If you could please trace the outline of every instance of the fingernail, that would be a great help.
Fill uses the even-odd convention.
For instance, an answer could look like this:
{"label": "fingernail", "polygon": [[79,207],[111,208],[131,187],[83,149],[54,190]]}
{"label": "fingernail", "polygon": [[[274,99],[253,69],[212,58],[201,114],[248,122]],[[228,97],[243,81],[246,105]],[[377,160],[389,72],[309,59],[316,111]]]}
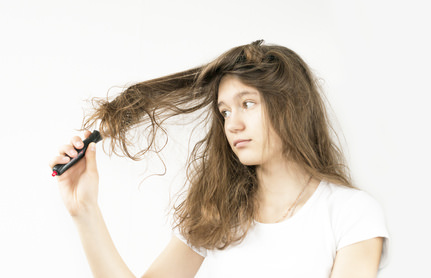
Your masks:
{"label": "fingernail", "polygon": [[96,149],[96,144],[94,143],[90,143],[89,147],[91,151],[95,151]]}

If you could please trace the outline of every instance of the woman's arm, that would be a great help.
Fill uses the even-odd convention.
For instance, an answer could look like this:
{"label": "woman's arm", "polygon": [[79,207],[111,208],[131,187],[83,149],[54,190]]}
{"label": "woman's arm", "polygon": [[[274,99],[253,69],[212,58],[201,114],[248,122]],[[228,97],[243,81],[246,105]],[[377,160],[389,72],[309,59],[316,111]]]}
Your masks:
{"label": "woman's arm", "polygon": [[[120,256],[112,241],[100,211],[98,208],[82,217],[74,218],[89,264],[93,273],[94,277],[114,277],[118,278],[129,277],[135,277]],[[190,278],[194,277],[203,261],[204,258],[195,252],[188,246],[176,237],[173,237],[169,244],[154,262],[142,278],[169,278],[173,277],[180,278]]]}
{"label": "woman's arm", "polygon": [[[95,143],[91,143],[88,147],[84,158],[79,161],[72,167],[57,178],[58,183],[61,195],[66,208],[72,217],[77,227],[89,264],[94,276],[107,278],[112,277],[135,277],[123,261],[116,249],[111,239],[100,211],[97,202],[99,180],[96,161],[96,152]],[[72,138],[71,143],[60,147],[60,154],[50,162],[51,169],[57,164],[63,164],[68,162],[72,158],[76,157],[77,153],[75,149],[81,149],[83,145],[82,139],[76,136]],[[88,130],[84,133],[86,138],[91,134]]]}
{"label": "woman's arm", "polygon": [[142,278],[169,278],[173,277],[180,278],[191,278],[195,276],[201,265],[204,259],[204,258],[193,250],[183,242],[174,236],[168,245],[155,261],[153,263]]}
{"label": "woman's arm", "polygon": [[376,278],[381,256],[383,245],[383,238],[378,237],[375,238],[359,242],[342,248],[337,252],[332,271],[331,278]]}
{"label": "woman's arm", "polygon": [[90,210],[84,215],[77,217],[73,217],[89,264],[94,277],[102,277],[106,278],[113,277],[135,277],[123,260],[114,245],[104,221],[101,212],[97,206],[96,208]]}
{"label": "woman's arm", "polygon": [[[135,277],[123,260],[114,245],[104,221],[97,202],[99,180],[96,161],[95,144],[91,143],[88,148],[84,158],[60,176],[56,176],[63,201],[73,220],[76,225],[86,256],[94,277],[101,277],[106,278],[113,277],[117,278],[128,277]],[[144,277],[194,277],[202,262],[203,258],[178,239],[175,237],[150,268]],[[56,157],[49,163],[51,169],[57,164],[64,164],[77,155],[76,149],[82,148],[82,139],[78,137],[74,137],[70,144],[61,147],[59,156]],[[86,131],[85,137],[89,136],[90,132]]]}

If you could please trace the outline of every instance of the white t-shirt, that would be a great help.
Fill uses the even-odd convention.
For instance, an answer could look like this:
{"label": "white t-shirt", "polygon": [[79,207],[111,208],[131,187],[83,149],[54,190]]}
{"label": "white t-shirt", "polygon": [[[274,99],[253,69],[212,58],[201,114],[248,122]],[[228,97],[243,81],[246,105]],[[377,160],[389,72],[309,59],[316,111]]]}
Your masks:
{"label": "white t-shirt", "polygon": [[[248,232],[244,240],[239,244],[231,245],[224,250],[206,250],[193,248],[196,252],[205,257],[204,261],[196,277],[215,277],[219,278],[238,277],[286,277],[329,278],[337,250],[351,244],[376,237],[384,237],[384,247],[380,267],[382,267],[387,258],[387,249],[388,233],[383,212],[379,204],[369,195],[362,191],[332,184],[322,181],[313,194],[301,209],[289,219],[279,223],[270,224],[256,223]],[[184,238],[176,233],[181,240],[186,242]]]}

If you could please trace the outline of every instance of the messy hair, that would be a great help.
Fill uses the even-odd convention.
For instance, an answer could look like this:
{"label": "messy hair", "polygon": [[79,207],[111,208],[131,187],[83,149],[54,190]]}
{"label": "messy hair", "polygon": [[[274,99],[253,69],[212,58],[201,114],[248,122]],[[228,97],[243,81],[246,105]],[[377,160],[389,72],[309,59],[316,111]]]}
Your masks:
{"label": "messy hair", "polygon": [[[191,245],[208,249],[222,249],[243,239],[255,219],[257,207],[256,194],[258,186],[255,166],[243,165],[231,149],[224,132],[224,119],[217,108],[218,89],[220,81],[225,75],[233,75],[246,85],[256,88],[262,96],[270,124],[282,140],[284,156],[305,169],[312,177],[347,186],[352,186],[348,170],[342,152],[334,141],[335,136],[328,117],[322,93],[315,77],[305,62],[294,51],[282,46],[265,44],[261,40],[233,48],[211,62],[202,66],[159,78],[138,83],[127,88],[113,100],[97,100],[94,112],[85,119],[84,128],[90,127],[100,120],[100,133],[106,138],[112,138],[111,151],[138,160],[154,147],[158,131],[163,130],[163,123],[169,118],[183,114],[189,114],[202,110],[208,112],[203,116],[208,126],[208,132],[194,147],[190,154],[187,166],[187,179],[188,189],[185,198],[174,207],[176,226]],[[147,146],[134,154],[130,150],[133,144],[128,135],[131,129],[142,124],[146,125]]]}

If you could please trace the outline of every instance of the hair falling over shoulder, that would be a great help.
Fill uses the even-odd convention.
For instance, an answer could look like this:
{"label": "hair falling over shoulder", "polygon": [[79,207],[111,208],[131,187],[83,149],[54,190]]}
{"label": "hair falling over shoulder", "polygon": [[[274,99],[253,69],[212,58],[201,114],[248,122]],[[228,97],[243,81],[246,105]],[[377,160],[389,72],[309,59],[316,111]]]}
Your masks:
{"label": "hair falling over shoulder", "polygon": [[[111,151],[116,154],[126,156],[136,160],[155,148],[156,137],[159,131],[164,132],[163,123],[171,117],[195,112],[204,108],[207,113],[204,119],[208,125],[208,134],[196,144],[189,157],[187,174],[189,187],[186,196],[175,208],[176,224],[183,235],[193,246],[209,249],[217,248],[222,249],[243,239],[254,220],[256,209],[256,194],[258,185],[254,166],[242,165],[229,146],[224,131],[224,120],[217,108],[218,85],[222,77],[229,74],[237,76],[244,84],[254,87],[261,93],[270,122],[282,140],[286,157],[294,161],[307,170],[314,178],[322,179],[342,185],[351,186],[350,177],[341,151],[333,141],[333,131],[328,118],[323,97],[315,77],[302,59],[294,51],[282,46],[265,44],[261,40],[233,48],[211,62],[200,67],[132,85],[112,100],[97,100],[92,114],[88,116],[84,122],[84,128],[88,128],[100,121],[99,130],[104,138],[111,138]],[[129,150],[133,145],[129,137],[129,131],[139,125],[145,125],[148,146],[135,154]]]}

